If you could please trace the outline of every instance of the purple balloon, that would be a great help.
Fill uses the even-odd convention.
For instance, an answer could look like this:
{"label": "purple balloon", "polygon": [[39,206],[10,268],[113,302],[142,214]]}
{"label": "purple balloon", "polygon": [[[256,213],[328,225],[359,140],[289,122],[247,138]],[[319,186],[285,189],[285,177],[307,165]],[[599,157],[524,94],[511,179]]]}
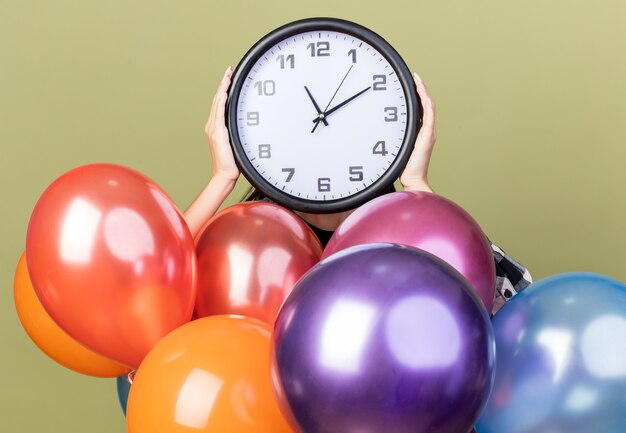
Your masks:
{"label": "purple balloon", "polygon": [[489,317],[480,300],[463,277],[445,262],[424,251],[404,246],[388,244],[370,244],[344,250],[323,261],[303,276],[286,300],[276,321],[273,339],[272,374],[275,390],[287,416],[305,433],[463,433],[470,431],[489,395],[493,381],[495,354],[494,337]]}
{"label": "purple balloon", "polygon": [[377,198],[360,207],[347,218],[335,232],[325,249],[322,259],[347,247],[368,243],[383,242],[403,244],[418,248],[429,252],[449,263],[466,278],[479,295],[488,311],[492,310],[496,284],[495,265],[490,243],[475,220],[464,210],[452,201],[432,193],[404,191],[388,194]]}

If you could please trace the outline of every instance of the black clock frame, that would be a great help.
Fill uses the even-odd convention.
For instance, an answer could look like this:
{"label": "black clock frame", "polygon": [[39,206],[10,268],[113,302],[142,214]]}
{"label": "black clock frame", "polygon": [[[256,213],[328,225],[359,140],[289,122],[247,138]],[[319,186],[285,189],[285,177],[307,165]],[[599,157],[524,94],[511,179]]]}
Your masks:
{"label": "black clock frame", "polygon": [[[226,109],[226,121],[236,162],[241,172],[252,185],[272,200],[290,209],[311,213],[334,213],[353,209],[374,198],[387,188],[399,177],[407,162],[414,147],[415,140],[421,126],[422,112],[421,102],[416,92],[412,74],[404,61],[394,48],[379,35],[363,26],[349,21],[333,18],[310,18],[289,23],[272,31],[258,41],[244,56],[234,71]],[[406,102],[407,118],[404,140],[394,161],[381,177],[368,187],[348,197],[325,201],[310,200],[292,196],[277,188],[259,174],[247,157],[241,143],[237,126],[238,119],[237,102],[247,76],[254,65],[268,50],[280,42],[295,35],[313,31],[335,31],[353,36],[369,44],[385,57],[394,69],[402,87]]]}

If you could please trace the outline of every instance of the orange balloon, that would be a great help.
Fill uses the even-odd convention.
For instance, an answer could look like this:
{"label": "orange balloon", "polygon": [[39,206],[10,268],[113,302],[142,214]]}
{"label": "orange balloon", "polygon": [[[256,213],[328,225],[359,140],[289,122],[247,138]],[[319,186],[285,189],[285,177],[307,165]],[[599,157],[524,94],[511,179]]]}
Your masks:
{"label": "orange balloon", "polygon": [[196,252],[198,257],[198,285],[195,312],[198,317],[223,314],[238,314],[256,318],[273,325],[281,305],[301,276],[320,261],[322,246],[312,229],[294,213],[278,205],[265,202],[244,202],[227,208],[212,218],[197,238]]}
{"label": "orange balloon", "polygon": [[177,329],[161,340],[143,361],[134,378],[129,397],[127,411],[127,425],[129,433],[150,433],[154,432],[175,433],[206,432],[225,433],[287,433],[292,431],[281,413],[272,389],[270,377],[270,348],[271,326],[255,319],[239,316],[213,316],[195,320]]}
{"label": "orange balloon", "polygon": [[128,367],[138,367],[144,357],[161,338],[191,319],[195,300],[196,280],[196,259],[193,238],[181,214],[166,193],[150,179],[132,169],[112,164],[92,164],[73,169],[56,179],[41,195],[31,215],[26,238],[26,253],[29,272],[35,291],[43,306],[57,324],[74,339],[92,350]]}
{"label": "orange balloon", "polygon": [[26,263],[26,257],[23,253],[17,265],[14,280],[14,300],[18,316],[25,330],[34,343],[47,355],[55,361],[65,367],[82,374],[98,377],[115,377],[129,373],[129,369],[87,349],[69,336],[56,324],[44,309],[36,295],[31,282]]}

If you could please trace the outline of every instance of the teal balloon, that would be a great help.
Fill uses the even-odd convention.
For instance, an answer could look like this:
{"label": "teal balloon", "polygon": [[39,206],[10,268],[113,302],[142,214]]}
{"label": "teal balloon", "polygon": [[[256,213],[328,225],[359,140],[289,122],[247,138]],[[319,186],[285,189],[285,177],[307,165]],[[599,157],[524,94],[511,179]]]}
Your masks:
{"label": "teal balloon", "polygon": [[125,417],[126,415],[128,397],[130,390],[131,385],[128,381],[128,375],[118,376],[116,380],[117,382],[117,390],[119,402]]}
{"label": "teal balloon", "polygon": [[626,284],[601,275],[586,273],[572,273],[553,276],[529,286],[501,309],[493,319],[496,344],[496,378],[492,394],[476,426],[477,433],[626,433]]}

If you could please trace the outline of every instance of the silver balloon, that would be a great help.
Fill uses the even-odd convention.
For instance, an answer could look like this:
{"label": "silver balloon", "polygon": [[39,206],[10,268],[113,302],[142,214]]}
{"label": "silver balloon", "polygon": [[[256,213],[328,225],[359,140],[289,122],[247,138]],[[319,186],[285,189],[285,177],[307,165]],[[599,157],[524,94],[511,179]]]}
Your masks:
{"label": "silver balloon", "polygon": [[535,283],[502,308],[493,321],[496,338],[496,381],[489,401],[476,427],[478,433],[626,433],[626,284],[600,275],[585,273],[560,274]]}

